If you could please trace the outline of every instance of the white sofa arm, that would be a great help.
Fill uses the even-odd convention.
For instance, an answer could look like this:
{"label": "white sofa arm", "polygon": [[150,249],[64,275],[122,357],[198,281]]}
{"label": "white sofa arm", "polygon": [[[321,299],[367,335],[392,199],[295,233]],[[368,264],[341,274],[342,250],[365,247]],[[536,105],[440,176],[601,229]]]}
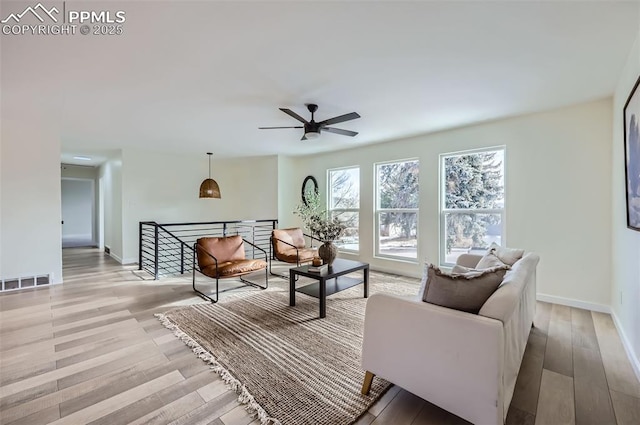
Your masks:
{"label": "white sofa arm", "polygon": [[474,423],[489,424],[502,424],[503,415],[502,378],[504,347],[502,323],[497,320],[426,303],[418,299],[411,299],[377,292],[369,298],[366,306],[362,361],[363,368],[437,405]]}

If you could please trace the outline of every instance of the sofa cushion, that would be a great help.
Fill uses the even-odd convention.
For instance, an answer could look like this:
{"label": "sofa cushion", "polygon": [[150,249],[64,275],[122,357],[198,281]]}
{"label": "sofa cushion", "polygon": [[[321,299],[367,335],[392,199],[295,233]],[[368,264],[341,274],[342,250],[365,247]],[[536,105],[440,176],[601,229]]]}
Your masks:
{"label": "sofa cushion", "polygon": [[478,274],[485,274],[485,273],[503,269],[508,270],[512,267],[505,264],[501,264],[496,266],[484,269],[479,269],[466,267],[455,264],[451,270],[451,275],[464,275],[473,277]]}
{"label": "sofa cushion", "polygon": [[485,254],[476,267],[479,269],[494,267],[501,263],[511,266],[524,255],[524,249],[518,249],[502,247],[494,242],[490,245]]}
{"label": "sofa cushion", "polygon": [[477,271],[477,269],[463,266],[457,264],[452,267],[451,272],[453,274],[464,274],[470,272]]}
{"label": "sofa cushion", "polygon": [[478,263],[484,254],[480,255],[467,253],[463,253],[458,256],[456,260],[456,264],[464,267],[471,268],[477,268]]}
{"label": "sofa cushion", "polygon": [[496,254],[494,249],[489,249],[486,254],[482,257],[476,266],[476,268],[480,270],[493,268],[506,265]]}
{"label": "sofa cushion", "polygon": [[425,265],[426,276],[423,276],[424,288],[420,295],[423,301],[441,306],[471,313],[477,314],[485,302],[499,286],[503,279],[506,272],[506,266],[501,266],[497,269],[484,270],[463,274],[446,274],[433,265]]}
{"label": "sofa cushion", "polygon": [[[535,282],[536,268],[539,261],[539,255],[532,253],[527,253],[521,260],[517,261],[505,275],[501,284],[498,288],[486,301],[479,313],[480,315],[500,320],[504,323],[509,319],[521,301],[520,299],[523,291],[529,282],[527,280]],[[533,304],[535,305],[535,290],[532,295],[534,298]]]}

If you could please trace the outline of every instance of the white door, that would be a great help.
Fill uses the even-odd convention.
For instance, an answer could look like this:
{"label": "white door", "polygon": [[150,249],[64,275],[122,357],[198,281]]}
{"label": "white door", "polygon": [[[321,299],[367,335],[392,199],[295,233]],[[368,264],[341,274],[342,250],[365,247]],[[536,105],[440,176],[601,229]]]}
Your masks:
{"label": "white door", "polygon": [[94,180],[85,179],[65,179],[61,180],[62,212],[62,248],[70,247],[95,246],[94,230]]}

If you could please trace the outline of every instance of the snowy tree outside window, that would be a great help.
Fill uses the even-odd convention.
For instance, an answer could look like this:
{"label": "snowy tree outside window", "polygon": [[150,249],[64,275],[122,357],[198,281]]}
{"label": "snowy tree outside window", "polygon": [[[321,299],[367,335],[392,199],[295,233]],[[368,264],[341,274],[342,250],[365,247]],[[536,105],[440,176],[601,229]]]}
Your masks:
{"label": "snowy tree outside window", "polygon": [[504,204],[504,148],[445,155],[441,155],[441,184],[443,197],[441,201],[441,265],[453,265],[461,253],[482,253],[493,242],[503,246]]}

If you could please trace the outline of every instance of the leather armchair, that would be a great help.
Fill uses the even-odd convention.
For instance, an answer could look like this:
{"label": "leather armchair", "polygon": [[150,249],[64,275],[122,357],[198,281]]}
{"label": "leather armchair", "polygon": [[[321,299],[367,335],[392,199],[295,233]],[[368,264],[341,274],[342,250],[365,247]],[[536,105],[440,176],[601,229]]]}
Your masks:
{"label": "leather armchair", "polygon": [[[285,229],[273,229],[271,237],[271,245],[275,259],[298,266],[311,262],[313,258],[317,256],[317,248],[306,246],[305,236],[312,241],[317,239],[309,235],[304,234],[300,228],[287,228]],[[271,268],[271,256],[270,258],[270,270]],[[273,273],[271,274],[278,275]]]}
{"label": "leather armchair", "polygon": [[[250,242],[245,240],[240,235],[226,237],[207,237],[198,239],[194,245],[193,272],[193,290],[202,297],[214,303],[218,301],[219,292],[219,279],[238,277],[244,284],[264,289],[268,288],[267,259],[266,251]],[[216,281],[215,299],[197,289],[196,284],[196,270]],[[265,286],[243,279],[242,276],[265,269]],[[264,255],[264,259],[246,259],[244,243],[249,244]]]}

